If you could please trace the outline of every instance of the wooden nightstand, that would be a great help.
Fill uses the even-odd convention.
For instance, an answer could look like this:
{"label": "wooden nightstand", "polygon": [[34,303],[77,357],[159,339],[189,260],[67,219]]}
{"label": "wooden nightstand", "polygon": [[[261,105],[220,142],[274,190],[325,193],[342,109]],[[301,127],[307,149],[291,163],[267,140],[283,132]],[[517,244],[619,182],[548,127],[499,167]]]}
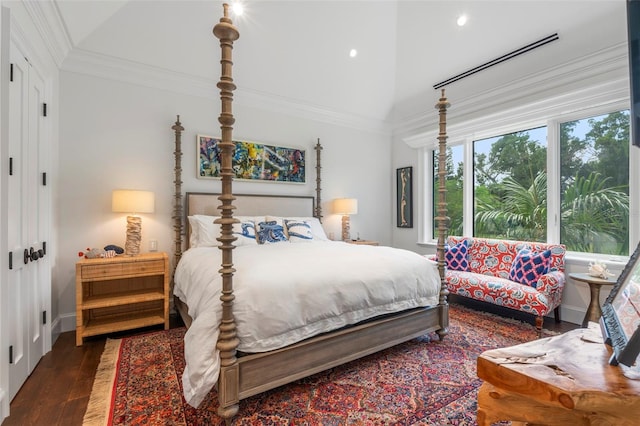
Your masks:
{"label": "wooden nightstand", "polygon": [[169,329],[169,266],[167,254],[159,252],[130,256],[121,255],[113,258],[83,259],[76,263],[76,346],[82,346],[84,337],[149,326],[163,324],[165,329]]}
{"label": "wooden nightstand", "polygon": [[380,244],[376,241],[366,240],[347,240],[344,242],[350,243],[348,244],[364,245],[377,246]]}

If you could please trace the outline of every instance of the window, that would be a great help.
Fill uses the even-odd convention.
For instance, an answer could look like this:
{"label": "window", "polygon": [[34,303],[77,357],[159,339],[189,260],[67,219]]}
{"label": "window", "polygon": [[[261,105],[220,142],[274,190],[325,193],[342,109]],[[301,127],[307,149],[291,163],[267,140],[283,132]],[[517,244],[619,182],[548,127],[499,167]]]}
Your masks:
{"label": "window", "polygon": [[629,255],[629,111],[622,111],[574,121],[560,123],[560,150],[561,154],[560,181],[560,207],[561,213],[560,240],[570,251],[589,252],[618,255]]}
{"label": "window", "polygon": [[547,205],[546,158],[547,157],[546,127],[517,132],[473,142],[474,154],[474,236],[515,240],[546,241]]}
{"label": "window", "polygon": [[[630,200],[629,181],[629,112],[625,110],[571,121],[548,121],[548,125],[465,142],[447,149],[447,209],[452,221],[449,234],[543,242],[562,242],[570,251],[619,255],[628,255],[630,234],[629,211]],[[437,206],[437,149],[432,154],[434,169],[433,214]],[[462,191],[468,185],[473,191]],[[464,166],[470,161],[472,166]]]}

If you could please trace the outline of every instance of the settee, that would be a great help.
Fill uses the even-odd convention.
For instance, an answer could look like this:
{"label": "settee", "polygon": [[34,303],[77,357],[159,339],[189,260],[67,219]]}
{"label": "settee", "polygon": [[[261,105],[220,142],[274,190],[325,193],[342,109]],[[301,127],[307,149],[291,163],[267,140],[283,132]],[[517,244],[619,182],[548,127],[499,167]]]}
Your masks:
{"label": "settee", "polygon": [[449,236],[445,244],[446,276],[449,293],[533,314],[537,330],[541,335],[544,316],[553,310],[556,322],[560,321],[559,309],[565,282],[565,259],[566,247],[560,244]]}

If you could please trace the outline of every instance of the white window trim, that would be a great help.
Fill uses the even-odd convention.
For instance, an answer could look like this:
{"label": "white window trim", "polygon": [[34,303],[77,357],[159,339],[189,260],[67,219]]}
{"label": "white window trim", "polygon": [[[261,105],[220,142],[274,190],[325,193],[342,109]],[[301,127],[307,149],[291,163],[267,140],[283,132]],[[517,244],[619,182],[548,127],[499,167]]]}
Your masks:
{"label": "white window trim", "polygon": [[[547,242],[558,243],[560,234],[559,221],[560,194],[559,190],[560,168],[559,125],[564,122],[596,116],[630,108],[628,79],[621,78],[531,104],[448,126],[448,146],[464,145],[463,166],[464,193],[463,197],[464,235],[471,235],[473,228],[473,185],[469,183],[473,176],[473,141],[543,126],[547,126],[548,212],[556,212],[547,218]],[[422,140],[422,160],[418,164],[418,183],[417,190],[424,201],[417,204],[426,208],[417,214],[418,224],[418,245],[431,245],[435,243],[431,230],[433,229],[433,197],[432,190],[434,181],[431,171],[433,167],[432,152],[438,149],[437,144],[427,133],[411,137],[413,141]],[[629,157],[630,231],[630,242],[629,253],[633,252],[640,238],[640,165],[640,149],[631,148]],[[571,257],[578,259],[593,259],[593,254],[571,252]],[[607,256],[607,261],[626,262],[626,258],[619,256]]]}

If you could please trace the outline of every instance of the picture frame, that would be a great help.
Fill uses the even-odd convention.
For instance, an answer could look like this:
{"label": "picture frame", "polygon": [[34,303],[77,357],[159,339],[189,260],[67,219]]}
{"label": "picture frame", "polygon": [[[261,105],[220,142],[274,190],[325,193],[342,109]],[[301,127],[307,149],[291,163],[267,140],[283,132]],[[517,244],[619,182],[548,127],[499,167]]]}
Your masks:
{"label": "picture frame", "polygon": [[[232,162],[232,167],[235,173],[234,180],[295,183],[302,184],[306,183],[306,151],[301,148],[276,146],[243,140],[234,140],[235,150]],[[197,163],[197,178],[204,179],[220,179],[221,160],[219,144],[222,138],[199,134],[196,137],[198,155],[196,159]]]}
{"label": "picture frame", "polygon": [[397,228],[413,228],[412,183],[412,166],[399,168],[396,171],[397,193]]}
{"label": "picture frame", "polygon": [[634,364],[640,352],[640,243],[621,273],[602,307],[602,315],[600,321],[601,330],[606,344],[611,346],[613,350],[609,363],[613,365],[623,364],[630,367]]}

